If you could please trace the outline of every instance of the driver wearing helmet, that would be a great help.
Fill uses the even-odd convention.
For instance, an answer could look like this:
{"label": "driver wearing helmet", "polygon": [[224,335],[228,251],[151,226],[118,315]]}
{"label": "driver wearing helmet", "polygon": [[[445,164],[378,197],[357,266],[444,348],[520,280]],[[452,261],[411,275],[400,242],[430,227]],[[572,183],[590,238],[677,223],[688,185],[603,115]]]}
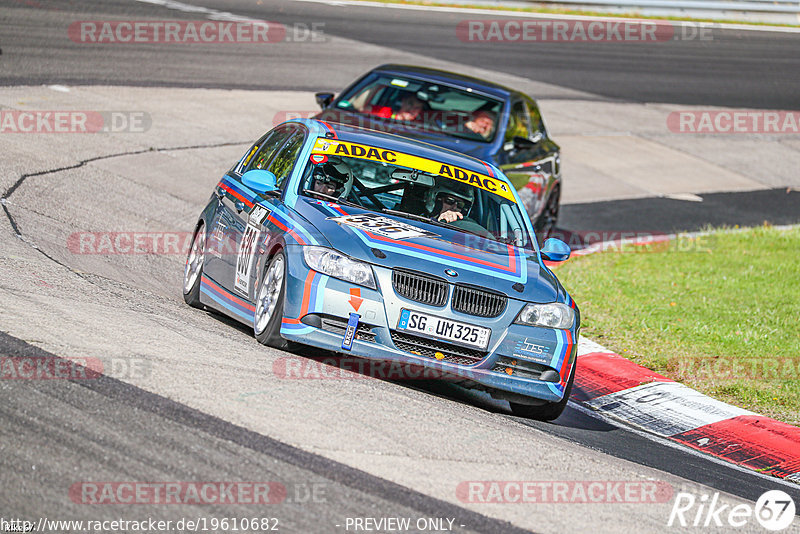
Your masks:
{"label": "driver wearing helmet", "polygon": [[348,165],[342,161],[334,161],[330,160],[315,167],[312,174],[312,187],[313,191],[329,196],[339,198],[349,194],[353,181],[353,175]]}
{"label": "driver wearing helmet", "polygon": [[471,187],[447,181],[432,188],[427,197],[426,207],[434,220],[450,223],[464,218],[469,212],[474,198],[474,194]]}

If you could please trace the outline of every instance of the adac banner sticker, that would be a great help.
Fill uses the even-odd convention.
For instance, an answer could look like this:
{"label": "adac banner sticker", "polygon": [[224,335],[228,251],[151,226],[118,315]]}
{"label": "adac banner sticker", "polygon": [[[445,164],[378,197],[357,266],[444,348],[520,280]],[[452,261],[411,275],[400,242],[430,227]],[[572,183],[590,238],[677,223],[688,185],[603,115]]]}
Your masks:
{"label": "adac banner sticker", "polygon": [[502,197],[515,203],[516,201],[509,185],[499,179],[452,165],[396,151],[354,143],[328,139],[318,138],[312,152],[316,154],[322,154],[343,156],[382,162],[419,170],[430,174],[434,174],[474,186]]}

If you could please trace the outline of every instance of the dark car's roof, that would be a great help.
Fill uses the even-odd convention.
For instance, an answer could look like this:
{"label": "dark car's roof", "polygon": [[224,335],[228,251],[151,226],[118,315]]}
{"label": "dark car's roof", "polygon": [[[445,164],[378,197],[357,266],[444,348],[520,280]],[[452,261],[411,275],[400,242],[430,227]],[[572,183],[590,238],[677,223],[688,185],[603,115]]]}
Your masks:
{"label": "dark car's roof", "polygon": [[484,162],[476,158],[438,146],[427,143],[410,138],[360,127],[333,122],[328,124],[332,127],[339,139],[346,141],[389,149],[453,165],[482,174],[487,174],[488,170]]}
{"label": "dark car's roof", "polygon": [[490,95],[503,99],[507,98],[511,94],[520,94],[518,91],[487,81],[472,77],[441,70],[415,66],[392,64],[386,64],[375,68],[372,72],[390,73],[412,77],[423,78],[427,80],[456,86],[469,87]]}

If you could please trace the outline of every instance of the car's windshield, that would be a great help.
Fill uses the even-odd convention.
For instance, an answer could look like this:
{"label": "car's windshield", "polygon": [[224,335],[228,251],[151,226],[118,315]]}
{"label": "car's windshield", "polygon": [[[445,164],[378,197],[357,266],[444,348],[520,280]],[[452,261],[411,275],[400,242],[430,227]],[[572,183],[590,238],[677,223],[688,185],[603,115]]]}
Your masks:
{"label": "car's windshield", "polygon": [[[447,226],[468,234],[521,247],[533,247],[522,213],[505,181],[429,160],[395,152],[382,151],[385,158],[396,161],[374,161],[365,157],[339,156],[314,152],[305,168],[299,189],[301,195],[336,201],[407,220]],[[351,148],[342,152],[354,153],[353,146],[339,142],[321,143],[319,139],[314,151],[325,145],[329,153],[334,152],[331,143]],[[365,147],[359,154],[368,154],[370,147]],[[410,159],[419,164],[407,166]]]}
{"label": "car's windshield", "polygon": [[360,113],[383,120],[393,121],[416,128],[439,132],[454,136],[489,143],[496,136],[498,118],[502,109],[502,102],[470,91],[465,91],[439,83],[433,83],[406,77],[381,74],[373,74],[340,97],[336,104],[336,108]]}

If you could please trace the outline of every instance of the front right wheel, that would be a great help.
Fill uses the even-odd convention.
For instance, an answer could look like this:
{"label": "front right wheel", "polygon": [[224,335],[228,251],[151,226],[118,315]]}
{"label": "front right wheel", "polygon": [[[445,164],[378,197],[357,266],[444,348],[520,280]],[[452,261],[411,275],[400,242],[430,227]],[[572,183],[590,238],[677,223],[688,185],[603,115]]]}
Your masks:
{"label": "front right wheel", "polygon": [[198,226],[193,237],[191,248],[186,261],[183,285],[183,296],[186,303],[193,307],[199,308],[203,308],[203,304],[200,301],[200,289],[206,245],[206,235],[204,225],[202,221]]}
{"label": "front right wheel", "polygon": [[284,350],[289,346],[287,340],[281,337],[280,331],[283,314],[283,307],[285,295],[286,277],[286,260],[283,251],[279,251],[272,258],[261,280],[257,294],[256,306],[254,322],[254,331],[256,339],[262,344]]}

